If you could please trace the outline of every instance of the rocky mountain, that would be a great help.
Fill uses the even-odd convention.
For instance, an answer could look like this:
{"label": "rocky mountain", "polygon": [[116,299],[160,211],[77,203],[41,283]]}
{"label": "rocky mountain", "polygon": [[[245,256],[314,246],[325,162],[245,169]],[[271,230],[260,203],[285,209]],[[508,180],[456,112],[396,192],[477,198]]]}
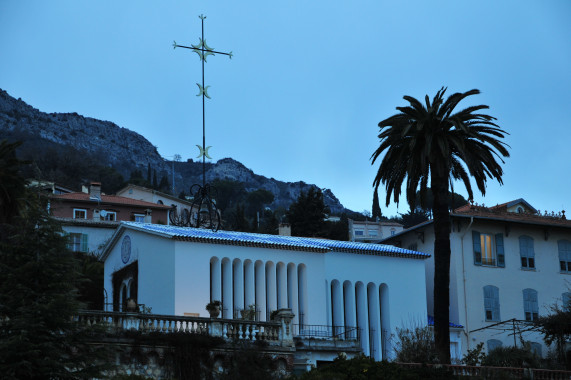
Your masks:
{"label": "rocky mountain", "polygon": [[[62,146],[72,147],[97,161],[99,165],[110,166],[127,178],[134,169],[146,172],[148,164],[161,176],[165,175],[172,179],[173,162],[162,158],[154,145],[141,135],[128,129],[120,127],[111,122],[81,116],[76,113],[44,113],[21,100],[13,98],[5,91],[0,89],[0,138],[25,141],[36,140],[36,146],[56,148]],[[271,206],[287,208],[299,195],[301,191],[308,191],[310,187],[318,187],[304,182],[285,182],[258,175],[239,162],[230,158],[224,158],[215,163],[209,163],[206,167],[206,180],[225,179],[243,182],[246,190],[266,189],[274,194],[275,200]],[[174,162],[176,188],[188,189],[194,183],[202,183],[202,168],[201,163],[190,160],[186,162]],[[330,209],[332,214],[340,214],[346,209],[329,189],[322,189],[325,203]]]}

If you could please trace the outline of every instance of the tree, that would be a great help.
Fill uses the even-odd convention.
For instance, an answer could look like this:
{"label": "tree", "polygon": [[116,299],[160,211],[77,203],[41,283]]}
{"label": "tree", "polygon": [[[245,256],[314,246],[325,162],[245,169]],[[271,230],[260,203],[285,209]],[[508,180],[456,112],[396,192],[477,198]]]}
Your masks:
{"label": "tree", "polygon": [[286,214],[288,220],[291,225],[293,236],[300,236],[313,237],[317,236],[322,232],[324,224],[324,219],[328,210],[324,204],[323,195],[320,189],[311,187],[307,193],[302,191],[296,201],[290,205],[289,209]]}
{"label": "tree", "polygon": [[[76,262],[67,247],[67,240],[58,224],[50,218],[38,194],[24,189],[19,196],[24,199],[17,211],[3,228],[7,232],[0,237],[0,370],[4,379],[61,379],[101,377],[101,364],[108,360],[102,347],[92,344],[94,329],[77,324],[74,319],[81,305],[77,299],[77,286],[79,279]],[[0,173],[0,184],[20,184],[22,179],[17,177],[18,162],[12,171]],[[0,152],[0,162],[11,156],[12,152],[8,149]]]}
{"label": "tree", "polygon": [[[416,208],[421,209],[427,212],[432,212],[433,206],[433,198],[432,189],[428,188],[424,194],[417,190],[416,197]],[[451,211],[459,207],[466,205],[468,202],[462,195],[455,193],[451,191],[449,196],[447,200],[448,207]],[[424,200],[420,199],[424,196]]]}
{"label": "tree", "polygon": [[248,192],[246,196],[246,201],[248,206],[247,211],[248,214],[255,217],[257,212],[262,211],[264,206],[270,204],[274,201],[274,197],[273,193],[265,189],[259,189],[252,191]]}
{"label": "tree", "polygon": [[462,180],[471,201],[473,197],[470,179],[472,177],[481,193],[485,195],[486,179],[495,179],[502,185],[503,170],[498,160],[504,163],[502,157],[509,157],[506,144],[501,140],[507,133],[494,123],[495,118],[479,111],[490,108],[485,105],[471,106],[453,114],[456,106],[466,97],[481,93],[476,89],[463,93],[456,93],[443,100],[446,88],[442,87],[431,102],[427,94],[425,98],[426,107],[418,100],[409,96],[403,96],[410,105],[395,108],[400,112],[380,122],[379,146],[372,155],[372,165],[384,153],[373,183],[376,190],[382,183],[386,189],[386,204],[389,205],[391,198],[398,204],[402,186],[406,182],[406,198],[410,207],[414,210],[417,190],[426,195],[429,184],[433,192],[434,232],[435,236],[434,251],[435,272],[434,287],[435,340],[441,362],[450,363],[449,342],[449,297],[450,241],[451,225],[448,204],[450,195],[449,186],[456,180]]}
{"label": "tree", "polygon": [[15,153],[16,148],[22,144],[20,142],[10,143],[5,139],[0,142],[0,241],[2,238],[5,224],[9,223],[19,214],[24,200],[22,196],[25,192],[26,188],[26,181],[21,177],[19,173],[23,166],[27,163],[17,159]]}
{"label": "tree", "polygon": [[378,217],[380,219],[382,216],[382,214],[379,202],[378,193],[378,189],[375,189],[373,198],[372,211],[372,216],[375,221]]}
{"label": "tree", "polygon": [[401,219],[400,223],[402,224],[404,229],[407,229],[414,226],[426,221],[429,220],[429,216],[427,212],[422,210],[409,211],[409,212],[405,214],[401,214]]}

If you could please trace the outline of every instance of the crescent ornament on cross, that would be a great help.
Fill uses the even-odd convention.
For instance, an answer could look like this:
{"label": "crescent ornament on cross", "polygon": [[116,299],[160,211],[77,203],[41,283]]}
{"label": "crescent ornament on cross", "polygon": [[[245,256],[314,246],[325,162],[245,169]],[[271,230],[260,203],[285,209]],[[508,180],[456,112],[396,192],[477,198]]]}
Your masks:
{"label": "crescent ornament on cross", "polygon": [[207,91],[210,86],[208,85],[204,87],[203,87],[198,83],[196,83],[199,88],[199,94],[195,95],[198,96],[204,95],[206,98],[211,99]]}
{"label": "crescent ornament on cross", "polygon": [[209,146],[204,149],[199,145],[197,143],[196,147],[197,146],[200,152],[198,156],[195,158],[199,158],[203,156],[209,159],[211,159],[213,158],[209,156],[208,151],[211,147],[212,146]]}

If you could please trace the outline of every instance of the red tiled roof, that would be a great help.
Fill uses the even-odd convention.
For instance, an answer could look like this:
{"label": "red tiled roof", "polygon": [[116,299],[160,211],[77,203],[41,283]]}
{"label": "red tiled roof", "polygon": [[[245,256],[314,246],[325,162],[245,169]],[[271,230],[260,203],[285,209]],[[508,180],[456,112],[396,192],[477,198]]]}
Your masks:
{"label": "red tiled roof", "polygon": [[571,220],[566,220],[564,213],[560,214],[545,214],[522,212],[524,213],[507,212],[504,206],[511,202],[507,202],[507,203],[488,208],[488,207],[477,206],[468,204],[453,211],[452,216],[459,216],[483,218],[487,219],[496,220],[516,222],[527,224],[546,225],[552,226],[571,227]]}
{"label": "red tiled roof", "polygon": [[[170,209],[172,206],[165,205],[161,205],[149,202],[119,196],[111,195],[101,195],[101,204],[110,204],[121,205],[136,206],[157,209]],[[50,198],[63,201],[67,200],[72,201],[88,202],[92,203],[96,201],[90,199],[90,195],[88,193],[78,192],[73,193],[69,193],[65,194],[55,195]]]}

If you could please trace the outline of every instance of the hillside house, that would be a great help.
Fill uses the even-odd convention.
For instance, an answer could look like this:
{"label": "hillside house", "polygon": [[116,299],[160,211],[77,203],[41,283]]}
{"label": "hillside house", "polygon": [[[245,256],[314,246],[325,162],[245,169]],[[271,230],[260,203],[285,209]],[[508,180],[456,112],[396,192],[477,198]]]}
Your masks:
{"label": "hillside house", "polygon": [[[569,283],[571,271],[571,221],[566,220],[564,212],[557,214],[542,214],[523,199],[517,200],[491,207],[468,205],[458,208],[451,213],[452,229],[451,236],[450,301],[450,320],[463,324],[462,345],[466,350],[475,348],[476,344],[483,342],[488,351],[499,345],[520,345],[519,336],[529,342],[538,353],[545,355],[547,351],[541,335],[538,331],[521,332],[540,315],[548,314],[550,306],[570,297]],[[384,243],[428,253],[432,256],[426,260],[426,286],[429,314],[433,314],[434,248],[433,220],[429,220],[381,241]]]}
{"label": "hillside house", "polygon": [[49,212],[62,223],[62,228],[70,237],[70,249],[74,251],[100,253],[104,245],[111,236],[121,221],[132,221],[140,223],[161,223],[168,224],[169,220],[168,216],[171,206],[157,204],[114,195],[108,195],[101,193],[101,184],[97,182],[92,182],[85,192],[56,193],[49,196]]}

